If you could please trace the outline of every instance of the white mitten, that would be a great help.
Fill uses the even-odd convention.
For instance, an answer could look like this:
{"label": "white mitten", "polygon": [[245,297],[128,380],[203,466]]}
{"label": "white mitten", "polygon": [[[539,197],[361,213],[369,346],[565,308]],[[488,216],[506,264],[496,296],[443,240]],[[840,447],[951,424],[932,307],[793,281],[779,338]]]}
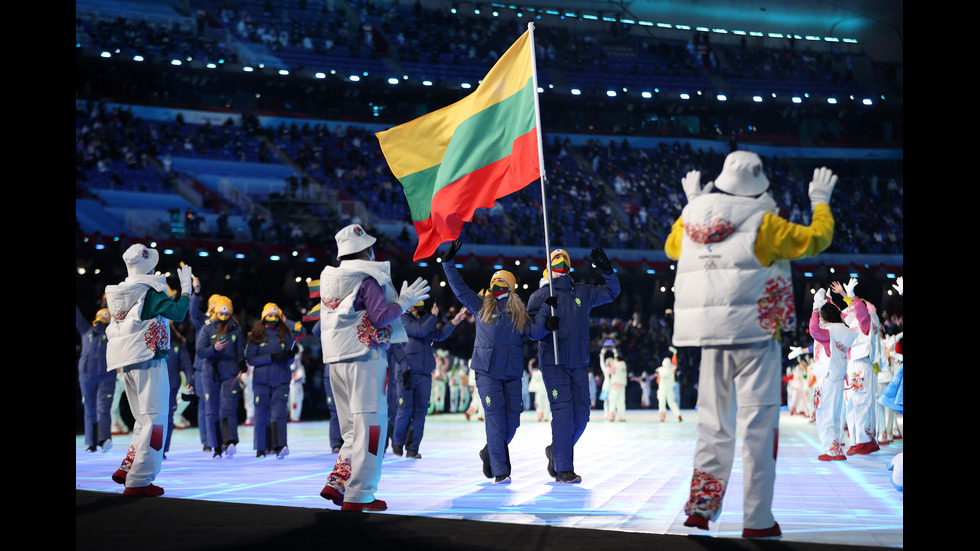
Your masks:
{"label": "white mitten", "polygon": [[829,168],[823,167],[814,170],[813,178],[809,185],[808,195],[811,203],[811,209],[818,204],[825,204],[829,205],[832,193],[838,178]]}
{"label": "white mitten", "polygon": [[790,347],[790,352],[787,358],[791,360],[795,359],[804,353],[807,349],[800,347]]}
{"label": "white mitten", "polygon": [[847,284],[843,286],[848,297],[855,297],[854,290],[858,282],[856,278],[850,278]]}
{"label": "white mitten", "polygon": [[821,288],[817,290],[814,296],[813,309],[815,311],[819,310],[824,305],[827,303],[826,290]]}
{"label": "white mitten", "polygon": [[403,282],[399,296],[395,302],[399,304],[404,310],[413,305],[428,298],[430,288],[428,282],[420,277],[410,284],[406,281]]}
{"label": "white mitten", "polygon": [[698,196],[711,190],[713,186],[713,182],[710,182],[702,189],[700,182],[700,171],[689,171],[682,179],[682,186],[689,203]]}
{"label": "white mitten", "polygon": [[185,294],[190,295],[192,292],[192,286],[193,276],[191,267],[187,265],[181,265],[177,270],[178,279],[180,284],[181,294]]}
{"label": "white mitten", "polygon": [[900,295],[904,295],[903,290],[903,278],[904,277],[900,276],[896,278],[897,283],[893,285],[893,287]]}

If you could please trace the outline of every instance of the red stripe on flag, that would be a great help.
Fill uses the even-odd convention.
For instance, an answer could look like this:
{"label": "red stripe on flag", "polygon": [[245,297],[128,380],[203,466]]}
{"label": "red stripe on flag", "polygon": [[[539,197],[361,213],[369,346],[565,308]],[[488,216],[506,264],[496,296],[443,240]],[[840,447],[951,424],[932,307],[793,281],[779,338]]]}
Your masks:
{"label": "red stripe on flag", "polygon": [[430,219],[413,222],[420,240],[413,260],[417,261],[433,255],[441,244],[458,238],[465,222],[471,221],[476,208],[493,208],[495,200],[522,189],[540,177],[538,145],[536,128],[515,139],[511,155],[468,174],[441,189],[433,198]]}

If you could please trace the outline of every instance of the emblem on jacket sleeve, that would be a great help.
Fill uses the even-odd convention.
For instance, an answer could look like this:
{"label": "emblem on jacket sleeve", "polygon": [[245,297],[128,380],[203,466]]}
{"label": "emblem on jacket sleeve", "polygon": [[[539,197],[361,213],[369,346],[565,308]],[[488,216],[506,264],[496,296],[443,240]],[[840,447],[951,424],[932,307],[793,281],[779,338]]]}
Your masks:
{"label": "emblem on jacket sleeve", "polygon": [[339,306],[340,302],[339,298],[331,297],[333,298],[321,297],[321,303],[326,307],[331,309],[335,309]]}

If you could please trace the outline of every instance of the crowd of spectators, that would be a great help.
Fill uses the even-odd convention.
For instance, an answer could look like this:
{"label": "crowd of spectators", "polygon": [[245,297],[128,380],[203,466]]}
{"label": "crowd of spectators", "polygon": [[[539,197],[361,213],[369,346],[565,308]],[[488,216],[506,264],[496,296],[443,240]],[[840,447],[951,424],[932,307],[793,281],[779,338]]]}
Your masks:
{"label": "crowd of spectators", "polygon": [[[324,189],[361,204],[375,219],[361,221],[412,223],[403,193],[388,170],[373,132],[358,122],[329,123],[307,120],[263,126],[255,112],[241,112],[241,123],[189,124],[179,116],[167,121],[143,120],[124,107],[110,108],[96,97],[76,109],[76,197],[97,197],[100,189],[123,189],[174,194],[180,174],[172,169],[173,158],[206,158],[258,164],[281,163],[298,168],[284,186],[296,210],[262,218],[239,211],[216,190],[208,190],[202,212],[247,215],[255,222],[253,241],[300,243],[330,249],[334,230],[342,224],[324,205]],[[466,18],[447,26],[447,13],[387,3],[302,0],[294,3],[194,2],[199,24],[186,28],[134,19],[76,17],[76,35],[86,42],[115,51],[230,61],[239,59],[235,43],[261,44],[274,53],[298,47],[320,54],[367,58],[385,57],[406,68],[422,71],[426,64],[485,70],[521,30],[514,20]],[[646,148],[633,145],[626,135],[592,139],[582,145],[544,134],[550,243],[567,248],[602,246],[607,249],[660,249],[685,200],[679,180],[691,168],[710,176],[719,173],[728,145],[720,140],[718,149],[693,148],[685,139]],[[617,24],[601,35],[581,32],[571,25],[540,27],[537,44],[539,60],[559,71],[585,67],[601,70],[618,60],[644,64],[642,73],[676,76],[714,75],[721,78],[800,78],[835,84],[852,83],[849,57],[838,54],[819,55],[793,48],[778,51],[724,47],[697,39],[685,44],[638,37]],[[831,167],[842,175],[832,207],[838,222],[829,254],[903,254],[903,186],[900,163],[851,163],[846,167]],[[666,354],[672,324],[669,309],[651,309],[648,301],[633,297],[640,291],[626,290],[614,306],[599,312],[592,325],[593,363],[598,369],[598,350],[607,337],[616,340],[633,376],[652,373]],[[543,226],[540,189],[534,185],[499,200],[493,208],[480,209],[461,237],[467,243],[510,245],[544,245],[543,233],[525,231]],[[268,290],[244,289],[251,268],[238,268],[233,277],[225,277],[219,267],[194,270],[223,288],[213,290],[238,298],[241,320],[248,320],[256,305],[278,295],[291,318],[298,320],[309,306],[304,285],[292,271],[266,272]],[[805,190],[813,167],[806,159],[764,158],[774,198],[789,220],[808,224],[810,211]],[[681,406],[692,407],[697,363],[696,350],[680,355]],[[166,105],[177,93],[135,82],[127,90],[147,103]],[[223,239],[222,229],[202,226],[200,214],[190,210],[175,216],[193,221],[192,235]],[[382,250],[411,250],[413,240],[407,229],[396,236],[379,235]],[[466,331],[457,331],[446,345],[454,356],[466,357]],[[787,332],[785,346],[806,344],[804,331]],[[883,315],[892,330],[901,330],[901,311]],[[313,217],[328,222],[319,227],[301,226],[294,221]],[[80,98],[94,86],[80,78]],[[444,311],[452,311],[451,298],[445,297]],[[221,101],[233,94],[215,94]]]}

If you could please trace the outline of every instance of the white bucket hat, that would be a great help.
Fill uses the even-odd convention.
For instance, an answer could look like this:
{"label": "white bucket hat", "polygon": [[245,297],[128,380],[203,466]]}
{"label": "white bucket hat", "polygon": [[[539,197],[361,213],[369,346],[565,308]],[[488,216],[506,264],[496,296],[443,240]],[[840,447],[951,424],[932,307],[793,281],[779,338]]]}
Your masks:
{"label": "white bucket hat", "polygon": [[338,257],[360,252],[369,248],[376,242],[376,238],[371,236],[358,224],[351,224],[340,230],[335,236],[338,248]]}
{"label": "white bucket hat", "polygon": [[148,248],[141,244],[133,244],[123,253],[123,259],[126,265],[128,275],[133,276],[150,274],[155,268],[159,259],[159,254],[156,249]]}
{"label": "white bucket hat", "polygon": [[761,194],[768,190],[769,182],[763,171],[762,161],[758,155],[752,152],[739,150],[731,153],[725,159],[722,171],[713,185],[722,191],[733,195],[753,197]]}

